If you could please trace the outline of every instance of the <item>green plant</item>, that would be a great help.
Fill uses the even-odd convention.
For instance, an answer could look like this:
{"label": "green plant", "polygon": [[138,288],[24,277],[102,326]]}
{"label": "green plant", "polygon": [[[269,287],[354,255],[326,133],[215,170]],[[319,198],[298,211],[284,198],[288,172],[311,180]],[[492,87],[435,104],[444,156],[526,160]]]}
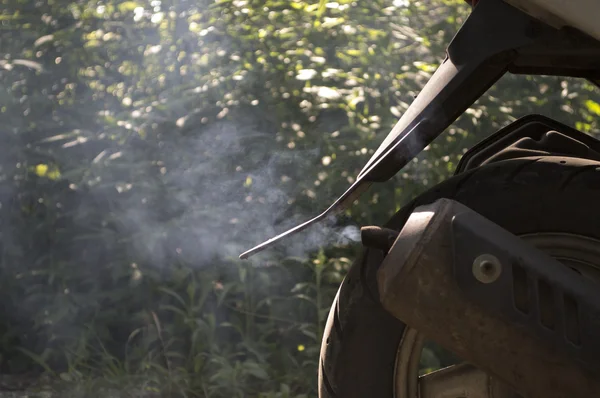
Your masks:
{"label": "green plant", "polygon": [[[333,226],[314,229],[250,263],[233,259],[241,250],[319,210],[344,191],[442,59],[444,47],[469,12],[461,0],[446,0],[434,4],[418,1],[306,1],[250,0],[186,1],[0,0],[0,141],[0,371],[8,374],[43,373],[60,384],[46,383],[68,396],[105,396],[114,392],[127,396],[302,398],[315,396],[320,340],[329,305],[358,247],[342,237],[344,223],[381,224],[413,195],[451,175],[462,153],[476,141],[524,113],[544,112],[590,133],[598,133],[599,100],[590,83],[554,78],[505,77],[430,147],[390,182],[372,189]],[[436,366],[442,354],[434,351],[425,366]]]}

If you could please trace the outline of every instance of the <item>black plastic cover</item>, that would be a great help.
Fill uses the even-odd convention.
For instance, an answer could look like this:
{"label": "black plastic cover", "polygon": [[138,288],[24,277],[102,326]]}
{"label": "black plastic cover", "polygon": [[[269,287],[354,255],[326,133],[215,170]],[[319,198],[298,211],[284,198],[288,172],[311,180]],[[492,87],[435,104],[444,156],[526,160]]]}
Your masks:
{"label": "black plastic cover", "polygon": [[498,131],[482,141],[467,151],[458,164],[455,174],[459,174],[468,170],[494,162],[523,157],[552,155],[557,156],[575,157],[600,161],[600,141],[578,130],[545,116],[533,114],[519,119]]}

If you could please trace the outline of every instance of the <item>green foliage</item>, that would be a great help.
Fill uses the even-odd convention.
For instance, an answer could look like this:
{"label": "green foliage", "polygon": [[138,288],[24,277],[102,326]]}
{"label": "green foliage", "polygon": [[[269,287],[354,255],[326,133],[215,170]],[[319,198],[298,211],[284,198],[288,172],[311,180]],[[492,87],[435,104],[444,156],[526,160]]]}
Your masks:
{"label": "green foliage", "polygon": [[[0,371],[20,374],[34,368],[64,382],[75,394],[104,396],[115,389],[132,396],[239,397],[283,398],[315,396],[319,346],[329,305],[358,247],[348,243],[343,227],[334,226],[303,236],[251,263],[234,260],[236,253],[324,207],[343,192],[443,59],[445,46],[469,12],[464,2],[375,1],[185,0],[120,1],[54,0],[48,1],[0,0],[0,124],[3,131],[0,162],[0,273]],[[517,117],[530,113],[545,113],[593,134],[598,132],[599,99],[591,84],[570,79],[506,76],[418,158],[392,180],[368,192],[346,215],[359,224],[381,223],[414,195],[450,176],[465,149]],[[435,367],[445,362],[442,353],[429,348],[422,366]]]}

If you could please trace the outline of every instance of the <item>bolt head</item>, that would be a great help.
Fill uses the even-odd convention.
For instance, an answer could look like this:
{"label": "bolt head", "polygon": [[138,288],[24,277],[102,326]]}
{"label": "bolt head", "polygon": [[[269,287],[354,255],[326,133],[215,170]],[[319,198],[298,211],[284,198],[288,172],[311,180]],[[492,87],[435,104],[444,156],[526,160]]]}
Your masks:
{"label": "bolt head", "polygon": [[502,270],[502,265],[497,257],[490,254],[482,254],[475,259],[473,263],[472,271],[474,276],[479,282],[488,284],[496,281],[500,277]]}

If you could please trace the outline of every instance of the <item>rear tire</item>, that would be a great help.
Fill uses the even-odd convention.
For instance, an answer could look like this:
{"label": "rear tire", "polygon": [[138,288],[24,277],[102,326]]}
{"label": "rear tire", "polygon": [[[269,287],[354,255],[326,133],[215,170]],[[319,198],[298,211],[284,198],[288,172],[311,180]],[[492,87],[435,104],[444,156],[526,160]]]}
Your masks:
{"label": "rear tire", "polygon": [[[399,231],[415,207],[431,203],[440,198],[449,198],[464,204],[516,235],[546,232],[568,233],[600,239],[600,162],[574,158],[548,156],[542,157],[513,159],[487,165],[450,178],[421,195],[398,212],[385,226]],[[330,311],[323,337],[319,370],[319,398],[394,398],[394,388],[396,353],[406,325],[387,313],[379,304],[376,280],[376,273],[384,254],[376,249],[365,249],[342,283]]]}

